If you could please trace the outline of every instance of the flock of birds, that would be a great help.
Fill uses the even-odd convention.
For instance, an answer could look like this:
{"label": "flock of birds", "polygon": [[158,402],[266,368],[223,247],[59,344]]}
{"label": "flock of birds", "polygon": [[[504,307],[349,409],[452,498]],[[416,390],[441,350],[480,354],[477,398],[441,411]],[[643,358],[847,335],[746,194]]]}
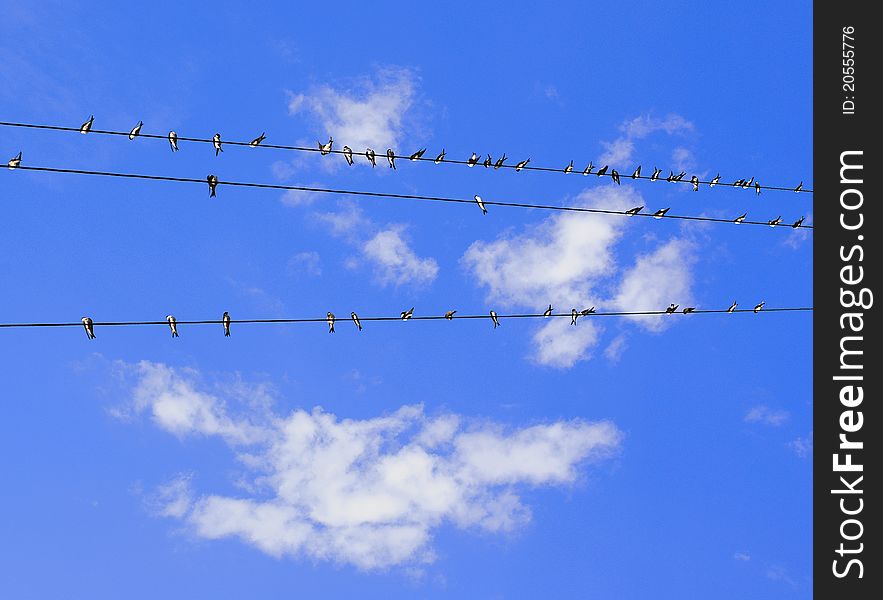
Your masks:
{"label": "flock of birds", "polygon": [[[664,177],[662,169],[654,167],[652,176],[641,177],[642,165],[638,165],[629,177],[635,179],[643,178],[652,181],[685,182],[686,171],[681,171],[677,174],[670,170],[669,175]],[[481,164],[484,168],[500,169],[508,159],[505,152],[495,161],[489,153],[483,161],[480,154],[473,152],[466,162],[469,168]],[[333,136],[326,142],[317,141],[317,148],[320,154],[324,156],[333,152],[342,154],[348,164],[353,166],[356,153],[346,144],[339,152],[333,149]],[[608,165],[596,168],[592,161],[582,170],[582,175],[609,176],[619,186],[621,179],[620,172]],[[427,149],[423,148],[409,155],[398,155],[389,147],[386,151],[386,158],[389,168],[396,169],[396,159],[407,159],[413,161],[423,160]],[[753,176],[747,179],[741,178],[727,185],[743,189],[754,189],[759,196],[763,187]],[[718,174],[708,182],[701,182],[697,175],[692,175],[688,181],[695,192],[699,190],[700,184],[706,183],[711,189],[720,183],[722,175]],[[223,152],[223,143],[220,133],[215,133],[211,140],[216,156]],[[177,133],[173,130],[168,132],[167,137],[172,153],[179,150]],[[372,167],[377,167],[377,153],[370,146],[363,154]],[[140,135],[144,123],[140,120],[129,132],[128,139],[133,140]],[[86,134],[91,131],[94,121],[94,114],[79,127],[79,133]],[[251,147],[258,147],[266,138],[265,131],[246,144]],[[527,158],[514,165],[514,169],[517,173],[527,167],[531,159]],[[565,174],[575,173],[574,160],[560,170]],[[444,148],[432,161],[437,164],[445,161],[446,151]],[[11,169],[21,162],[21,154],[8,162]],[[792,191],[800,192],[804,189],[802,180]],[[207,179],[215,176],[209,175]]]}
{"label": "flock of birds", "polygon": [[[596,314],[595,306],[583,310],[571,309],[571,325],[575,326],[580,317]],[[92,318],[85,316],[81,320],[88,339],[95,339],[94,322]],[[232,321],[228,311],[224,311],[220,322],[223,326],[225,338],[231,336],[230,330]],[[166,320],[170,329],[171,337],[175,338],[179,337],[176,318],[172,315],[167,315]],[[334,313],[328,311],[325,316],[328,327],[328,333],[335,333],[335,324],[338,320]],[[350,316],[352,321],[359,331],[363,331],[363,325],[357,313],[353,311]],[[407,321],[413,317],[415,307],[400,312],[400,320]],[[500,326],[499,315],[493,310],[489,310],[489,316],[495,329]],[[673,314],[681,308],[678,304],[671,303],[664,311],[665,314]],[[453,320],[458,310],[449,310],[442,316],[447,320]],[[547,318],[553,316],[553,307],[551,303],[541,316]],[[690,306],[680,310],[684,315],[696,312],[696,307]],[[763,308],[766,302],[762,301],[754,306],[753,313],[759,313]],[[738,304],[734,301],[726,310],[725,313],[732,313],[736,311]]]}

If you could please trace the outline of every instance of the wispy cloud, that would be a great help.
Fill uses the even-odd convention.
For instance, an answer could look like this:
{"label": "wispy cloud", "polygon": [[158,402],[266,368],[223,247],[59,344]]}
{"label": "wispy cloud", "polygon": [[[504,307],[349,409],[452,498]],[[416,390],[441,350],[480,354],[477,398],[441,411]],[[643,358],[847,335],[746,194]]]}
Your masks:
{"label": "wispy cloud", "polygon": [[[678,114],[671,114],[663,118],[659,118],[648,115],[643,115],[627,120],[620,125],[621,136],[609,142],[602,142],[605,151],[598,159],[601,164],[624,165],[633,161],[636,140],[641,140],[656,132],[663,132],[669,135],[690,133],[694,131],[694,124]],[[680,148],[675,151],[674,161],[679,163],[678,156],[683,161],[687,155],[679,154],[678,150],[689,152],[686,148]]]}
{"label": "wispy cloud", "polygon": [[388,415],[360,420],[340,418],[319,408],[245,418],[235,410],[238,401],[201,390],[199,374],[145,361],[131,367],[137,375],[132,411],[150,414],[158,427],[178,436],[209,436],[221,439],[252,476],[236,497],[195,491],[195,476],[176,477],[155,494],[156,514],[182,521],[195,536],[207,539],[236,538],[272,556],[302,557],[350,564],[365,570],[433,561],[432,531],[446,522],[459,528],[495,532],[513,531],[531,520],[531,512],[518,495],[524,488],[571,485],[578,480],[585,461],[602,459],[619,450],[622,434],[611,422],[561,421],[513,429],[489,422],[470,422],[458,415],[427,416],[421,406],[404,406]]}
{"label": "wispy cloud", "polygon": [[418,256],[411,246],[411,242],[407,234],[407,225],[392,223],[381,227],[366,216],[361,209],[352,204],[344,203],[339,210],[314,214],[316,220],[329,226],[332,234],[341,237],[358,250],[359,255],[348,260],[349,268],[358,268],[363,262],[368,264],[372,271],[376,282],[381,286],[410,284],[417,286],[428,285],[434,281],[439,271],[438,263],[434,258]]}
{"label": "wispy cloud", "polygon": [[799,458],[805,458],[811,456],[813,452],[813,433],[812,431],[805,437],[798,437],[789,442],[789,446]]}
{"label": "wispy cloud", "polygon": [[288,261],[286,270],[289,275],[300,276],[298,275],[318,276],[322,274],[321,262],[321,258],[318,252],[314,251],[303,251],[292,256]]}
{"label": "wispy cloud", "polygon": [[407,113],[414,103],[416,93],[417,77],[413,71],[398,67],[386,67],[378,70],[373,77],[362,77],[348,89],[342,90],[326,85],[316,86],[304,92],[289,92],[288,110],[290,114],[307,113],[311,121],[318,124],[316,132],[324,141],[331,135],[340,148],[345,143],[358,152],[363,152],[367,146],[383,152],[388,147],[396,148],[400,144],[405,127]]}
{"label": "wispy cloud", "polygon": [[735,552],[733,556],[734,560],[742,562],[747,562],[751,560],[751,556],[748,553],[744,552]]}
{"label": "wispy cloud", "polygon": [[773,409],[765,405],[758,405],[751,408],[745,415],[744,420],[750,423],[757,423],[769,426],[779,426],[785,423],[791,417],[787,411],[779,409]]}

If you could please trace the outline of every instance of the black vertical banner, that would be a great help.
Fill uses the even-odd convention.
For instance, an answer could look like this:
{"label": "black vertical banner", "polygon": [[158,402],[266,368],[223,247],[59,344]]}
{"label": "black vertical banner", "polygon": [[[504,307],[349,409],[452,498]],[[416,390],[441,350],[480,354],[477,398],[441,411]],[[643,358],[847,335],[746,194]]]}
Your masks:
{"label": "black vertical banner", "polygon": [[880,545],[883,541],[878,528],[881,496],[869,490],[881,488],[879,461],[883,448],[878,404],[883,398],[883,368],[877,351],[883,332],[876,305],[881,266],[879,249],[883,243],[883,212],[875,165],[880,163],[879,140],[873,137],[882,111],[879,76],[883,65],[879,41],[883,33],[879,19],[871,15],[874,3],[846,2],[817,2],[814,6],[814,184],[814,519],[814,591],[817,598],[861,599],[880,596],[882,574]]}

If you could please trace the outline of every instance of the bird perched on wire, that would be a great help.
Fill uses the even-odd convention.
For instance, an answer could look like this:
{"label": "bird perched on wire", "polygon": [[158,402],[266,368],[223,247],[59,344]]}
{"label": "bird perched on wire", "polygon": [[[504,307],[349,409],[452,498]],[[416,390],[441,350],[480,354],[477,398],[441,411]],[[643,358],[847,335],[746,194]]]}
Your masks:
{"label": "bird perched on wire", "polygon": [[357,327],[358,331],[362,331],[362,326],[359,318],[355,312],[351,312],[351,316],[352,320]]}
{"label": "bird perched on wire", "polygon": [[530,158],[527,159],[522,161],[516,164],[515,169],[516,172],[518,172],[525,168],[528,164],[530,162]]}
{"label": "bird perched on wire", "polygon": [[215,133],[212,139],[213,149],[214,147],[217,157],[222,150],[223,152],[221,137],[219,133]]}
{"label": "bird perched on wire", "polygon": [[495,329],[500,325],[497,314],[494,310],[491,310],[489,314],[493,322],[493,328]]}
{"label": "bird perched on wire", "polygon": [[390,148],[388,148],[386,152],[386,156],[389,164],[389,167],[395,170],[396,169],[395,164],[395,155],[394,151]]}
{"label": "bird perched on wire", "polygon": [[605,175],[608,169],[608,165],[606,165],[597,171],[596,175],[599,177]]}
{"label": "bird perched on wire", "polygon": [[753,175],[750,179],[742,184],[742,189],[746,189],[750,187],[754,182],[754,177]]}
{"label": "bird perched on wire", "polygon": [[10,170],[14,170],[21,165],[22,157],[22,152],[20,151],[17,156],[13,157],[8,161],[7,165]]}
{"label": "bird perched on wire", "polygon": [[94,329],[93,325],[93,321],[90,317],[86,316],[81,319],[85,329],[88,339],[95,339]]}
{"label": "bird perched on wire", "polygon": [[662,169],[658,169],[654,167],[654,171],[650,178],[650,181],[654,181],[658,180],[659,177],[662,172]]}
{"label": "bird perched on wire", "polygon": [[484,168],[488,168],[491,166],[492,162],[492,158],[490,154],[488,154],[487,157],[483,163]]}
{"label": "bird perched on wire", "polygon": [[571,312],[571,316],[572,320],[571,321],[571,325],[576,325],[579,315],[578,311],[574,308],[572,308]]}
{"label": "bird perched on wire", "polygon": [[177,329],[177,325],[175,317],[171,315],[167,315],[166,319],[169,325],[172,337],[175,338],[179,337]]}
{"label": "bird perched on wire", "polygon": [[801,226],[805,219],[805,217],[803,216],[796,221],[790,226],[795,229],[801,227]]}
{"label": "bird perched on wire", "polygon": [[140,133],[140,131],[143,125],[143,121],[139,121],[137,125],[131,129],[130,133],[128,134],[128,138],[130,141],[135,139]]}
{"label": "bird perched on wire", "polygon": [[409,160],[414,161],[421,159],[425,152],[426,152],[426,148],[423,148],[419,150],[410,155]]}
{"label": "bird perched on wire", "polygon": [[657,219],[660,219],[664,217],[666,213],[670,210],[670,207],[662,209],[656,211],[652,216]]}
{"label": "bird perched on wire", "polygon": [[444,161],[445,155],[446,154],[445,149],[443,149],[440,154],[439,153],[434,161],[435,164],[439,164],[440,162]]}
{"label": "bird perched on wire", "polygon": [[487,210],[483,201],[479,195],[474,195],[474,198],[479,207],[482,211],[483,214],[487,214]]}
{"label": "bird perched on wire", "polygon": [[760,312],[765,304],[765,303],[766,302],[762,301],[756,305],[753,310],[754,314]]}
{"label": "bird perched on wire", "polygon": [[720,174],[717,174],[709,183],[709,187],[713,187],[719,183],[720,179]]}
{"label": "bird perched on wire", "polygon": [[614,182],[618,185],[620,185],[620,178],[619,174],[615,168],[611,172],[611,177]]}
{"label": "bird perched on wire", "polygon": [[469,168],[474,167],[477,163],[479,159],[479,157],[474,151],[469,159],[467,159],[467,164]]}
{"label": "bird perched on wire", "polygon": [[755,186],[756,195],[760,195],[761,191],[761,187],[759,183],[760,182],[755,182],[754,186]]}
{"label": "bird perched on wire", "polygon": [[376,154],[374,150],[370,148],[367,148],[365,153],[367,160],[371,163],[372,167],[376,167]]}
{"label": "bird perched on wire", "polygon": [[169,131],[168,135],[168,139],[170,146],[172,152],[178,152],[177,140],[178,142],[178,137],[175,131]]}
{"label": "bird perched on wire", "polygon": [[353,153],[352,149],[348,146],[344,145],[342,152],[345,159],[349,166],[353,166]]}
{"label": "bird perched on wire", "polygon": [[403,320],[407,320],[411,319],[413,315],[414,307],[413,307],[409,309],[401,312],[401,319]]}
{"label": "bird perched on wire", "polygon": [[325,155],[329,154],[332,150],[333,144],[333,138],[329,136],[329,141],[324,144],[317,140],[318,147],[321,155]]}
{"label": "bird perched on wire", "polygon": [[448,320],[452,320],[457,311],[458,310],[449,310],[444,314],[444,318]]}
{"label": "bird perched on wire", "polygon": [[772,228],[778,225],[782,222],[782,217],[780,216],[776,218],[768,221],[768,226],[769,224]]}
{"label": "bird perched on wire", "polygon": [[686,171],[682,171],[677,175],[675,176],[674,180],[675,182],[679,182],[683,180],[684,176],[686,175]]}
{"label": "bird perched on wire", "polygon": [[664,311],[668,314],[673,314],[677,309],[678,307],[679,306],[671,302],[670,306]]}
{"label": "bird perched on wire", "polygon": [[222,321],[224,329],[224,337],[230,337],[230,330],[231,318],[228,312],[224,311],[222,318]]}
{"label": "bird perched on wire", "polygon": [[642,205],[630,209],[624,212],[626,213],[623,214],[630,216],[634,216],[638,214],[645,207]]}
{"label": "bird perched on wire", "polygon": [[218,179],[215,175],[211,174],[206,177],[210,192],[210,197],[216,197],[216,188],[218,184]]}
{"label": "bird perched on wire", "polygon": [[792,191],[796,192],[800,192],[801,191],[803,186],[803,182],[801,181],[796,188]]}
{"label": "bird perched on wire", "polygon": [[699,180],[697,176],[693,175],[692,177],[691,175],[690,183],[691,183],[693,187],[693,191],[698,191],[699,187]]}
{"label": "bird perched on wire", "polygon": [[329,327],[329,333],[334,333],[335,331],[334,325],[336,318],[333,313],[329,311],[326,316],[326,321]]}
{"label": "bird perched on wire", "polygon": [[86,134],[90,131],[94,121],[94,115],[92,115],[87,121],[82,124],[79,130],[80,134]]}
{"label": "bird perched on wire", "polygon": [[675,175],[674,175],[673,171],[670,170],[670,174],[669,175],[666,179],[667,182],[673,182],[674,180]]}
{"label": "bird perched on wire", "polygon": [[494,164],[494,169],[496,170],[503,166],[503,164],[508,157],[507,157],[504,152],[503,154]]}
{"label": "bird perched on wire", "polygon": [[733,220],[734,224],[741,224],[745,219],[747,217],[747,213],[744,213]]}
{"label": "bird perched on wire", "polygon": [[688,314],[692,313],[696,310],[695,307],[685,307],[682,312],[684,313],[682,314]]}
{"label": "bird perched on wire", "polygon": [[638,165],[631,176],[632,179],[636,179],[640,177],[641,171],[641,165]]}
{"label": "bird perched on wire", "polygon": [[726,312],[728,313],[732,313],[736,310],[737,306],[737,302],[734,300],[730,307],[728,308]]}
{"label": "bird perched on wire", "polygon": [[593,305],[593,307],[586,309],[581,310],[580,312],[580,316],[587,316],[587,315],[595,313],[595,308]]}
{"label": "bird perched on wire", "polygon": [[553,309],[552,304],[550,304],[543,314],[543,317],[546,318],[550,317],[552,315]]}
{"label": "bird perched on wire", "polygon": [[564,169],[563,171],[566,175],[567,174],[571,173],[574,169],[574,164],[572,159]]}
{"label": "bird perched on wire", "polygon": [[249,146],[252,147],[256,147],[262,143],[265,139],[265,132],[262,132],[260,135],[249,142]]}
{"label": "bird perched on wire", "polygon": [[731,185],[734,187],[741,187],[744,185],[745,181],[745,179],[738,179]]}

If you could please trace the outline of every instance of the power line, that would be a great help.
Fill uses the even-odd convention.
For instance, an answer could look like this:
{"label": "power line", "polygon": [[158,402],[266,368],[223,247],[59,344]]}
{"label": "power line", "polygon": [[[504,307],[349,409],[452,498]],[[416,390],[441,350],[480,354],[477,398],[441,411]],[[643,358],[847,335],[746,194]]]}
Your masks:
{"label": "power line", "polygon": [[[577,313],[576,320],[593,317],[608,317],[674,315],[688,317],[693,315],[732,314],[752,313],[759,314],[791,312],[813,312],[813,307],[764,307],[760,309],[697,309],[686,312],[679,310],[671,312],[666,310],[650,311],[616,311]],[[462,315],[415,315],[404,319],[399,316],[378,316],[358,317],[361,323],[374,322],[389,322],[492,319],[491,314],[472,314]],[[267,324],[288,324],[327,323],[329,317],[248,319],[232,319],[228,322],[232,325]],[[83,327],[83,321],[75,322],[38,322],[0,323],[0,328],[38,328]],[[130,326],[169,326],[168,320],[131,320],[127,321],[92,321],[93,327]],[[555,313],[549,314],[518,313],[514,314],[496,314],[496,319],[569,318],[574,319],[573,313]],[[223,319],[204,319],[202,320],[176,320],[175,325],[224,325]],[[336,317],[335,322],[341,323],[350,321],[350,317]]]}
{"label": "power line", "polygon": [[[667,208],[654,213],[615,210],[587,207],[551,205],[529,203],[482,200],[479,205],[521,208],[627,216],[650,217],[658,219],[671,219],[706,222],[752,225],[761,225],[799,229],[813,229],[813,225],[803,225],[803,218],[790,225],[784,225],[780,217],[769,221],[747,221],[743,215],[735,219],[669,214]],[[394,199],[403,199],[476,205],[477,199],[469,199],[380,192],[299,186],[263,183],[224,181],[216,179],[213,185],[282,190],[288,190]],[[26,170],[40,172],[86,175],[184,183],[196,183],[207,186],[207,179],[86,170],[18,165],[12,170]]]}
{"label": "power line", "polygon": [[[743,185],[709,180],[700,180],[694,181],[682,179],[672,179],[672,183],[699,185],[719,185],[723,187],[739,187],[755,189],[758,194],[760,190],[789,191],[801,193],[813,193],[812,189],[802,187],[802,183],[796,188],[780,186],[753,185],[745,185],[742,179]],[[263,143],[255,144],[251,142],[222,140],[222,145],[257,147],[271,149],[328,154],[346,154],[343,150],[325,149],[317,147],[309,147]],[[574,167],[571,161],[570,167],[558,168],[513,164],[494,163],[486,166],[493,166],[495,170],[502,168],[506,169],[577,174],[583,171]],[[393,154],[392,158],[403,161],[405,160],[462,165],[484,166],[483,162],[475,162],[444,158],[440,159],[431,157]],[[79,132],[81,128],[51,125],[0,121],[0,126],[68,132]],[[615,177],[618,183],[620,179],[628,179],[652,181],[666,181],[666,177],[655,177],[648,175],[634,175],[617,173]],[[109,130],[89,129],[90,134],[118,136],[130,136],[130,132]],[[215,139],[176,136],[177,142],[216,143]],[[156,140],[168,141],[168,135],[148,134],[139,132],[137,137]],[[614,171],[601,173],[594,171],[587,174],[614,178]],[[387,154],[380,154],[378,158],[384,159]],[[357,156],[363,156],[362,152],[353,152]]]}

